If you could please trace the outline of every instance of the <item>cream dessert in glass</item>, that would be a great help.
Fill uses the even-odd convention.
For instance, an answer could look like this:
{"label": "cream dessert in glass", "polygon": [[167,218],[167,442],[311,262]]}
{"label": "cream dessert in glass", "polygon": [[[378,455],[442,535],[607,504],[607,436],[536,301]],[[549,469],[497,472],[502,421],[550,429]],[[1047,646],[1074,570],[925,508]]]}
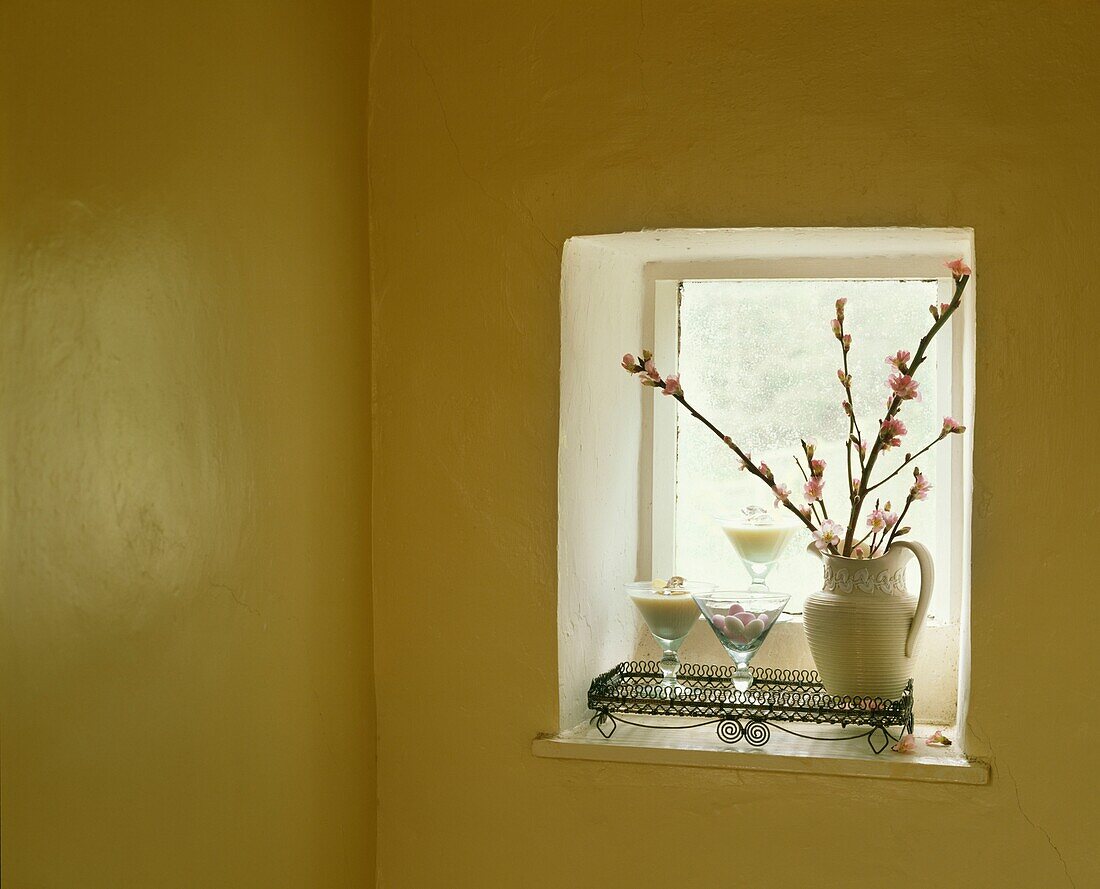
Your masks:
{"label": "cream dessert in glass", "polygon": [[659,664],[662,675],[661,688],[672,691],[677,687],[676,678],[679,668],[678,650],[699,619],[700,613],[692,594],[704,594],[716,588],[714,584],[695,581],[687,581],[680,577],[673,577],[668,581],[638,582],[625,585],[626,591],[644,620],[654,640],[661,646],[662,654]]}
{"label": "cream dessert in glass", "polygon": [[780,557],[801,525],[792,519],[773,517],[766,509],[751,506],[742,509],[740,517],[727,517],[718,519],[725,535],[737,552],[751,579],[750,589],[756,591],[767,591],[766,578],[778,563]]}

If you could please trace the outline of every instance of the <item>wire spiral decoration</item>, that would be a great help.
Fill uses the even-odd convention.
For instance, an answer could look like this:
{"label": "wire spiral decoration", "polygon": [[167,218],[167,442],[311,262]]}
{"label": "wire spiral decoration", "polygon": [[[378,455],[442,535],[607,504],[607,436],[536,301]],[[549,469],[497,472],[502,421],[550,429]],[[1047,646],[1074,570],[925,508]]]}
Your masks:
{"label": "wire spiral decoration", "polygon": [[744,732],[746,739],[750,745],[757,746],[762,746],[766,744],[770,738],[770,731],[766,722],[754,719],[750,721]]}
{"label": "wire spiral decoration", "polygon": [[718,722],[716,731],[719,739],[728,744],[733,744],[740,740],[745,734],[744,730],[739,720],[735,718],[724,718]]}

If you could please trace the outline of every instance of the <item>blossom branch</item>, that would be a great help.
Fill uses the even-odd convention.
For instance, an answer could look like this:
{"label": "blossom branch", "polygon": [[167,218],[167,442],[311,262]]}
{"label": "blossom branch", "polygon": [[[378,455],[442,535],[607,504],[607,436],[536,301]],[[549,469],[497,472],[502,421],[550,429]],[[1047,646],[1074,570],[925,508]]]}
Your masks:
{"label": "blossom branch", "polygon": [[[870,476],[878,457],[883,451],[899,443],[899,436],[905,432],[905,427],[896,417],[904,401],[916,396],[915,374],[925,359],[927,350],[932,340],[960,305],[963,292],[969,279],[970,271],[960,259],[948,264],[952,271],[955,283],[955,290],[950,303],[930,307],[934,320],[933,324],[921,340],[913,359],[898,366],[899,374],[891,379],[891,387],[894,391],[889,403],[885,419],[881,423],[879,432],[869,450],[858,491],[853,494],[852,508],[846,534],[841,551],[846,556],[851,554],[856,525],[862,505],[870,487]],[[896,530],[886,545],[887,549],[896,535]]]}
{"label": "blossom branch", "polygon": [[[805,481],[808,491],[811,484],[811,475],[808,475],[797,455],[792,457]],[[810,500],[809,507],[812,511],[815,518],[820,522],[823,517],[819,514],[817,501]],[[821,500],[821,510],[824,511],[824,504]],[[825,518],[828,518],[826,513]]]}
{"label": "blossom branch", "polygon": [[[806,483],[809,483],[809,477],[802,465],[797,455],[793,455],[792,459],[793,459]],[[820,516],[816,507],[816,503],[811,502],[809,505],[815,518],[820,522]]]}
{"label": "blossom branch", "polygon": [[[851,386],[852,378],[849,370],[848,355],[851,345],[851,335],[846,333],[844,327],[846,298],[840,298],[835,302],[836,314],[836,320],[833,326],[834,334],[840,343],[842,351],[842,370],[837,373],[845,392],[846,399],[844,408],[850,420],[849,436],[846,442],[849,464],[849,487],[852,487],[851,453],[852,435],[855,434],[859,443],[863,441],[862,433],[859,428]],[[857,446],[857,456],[862,475],[864,457],[862,449]]]}
{"label": "blossom branch", "polygon": [[[823,476],[826,465],[824,459],[815,459],[815,444],[809,443],[804,439],[800,440],[809,468],[809,476],[804,487],[805,498],[813,505],[820,504],[820,509],[823,520],[828,520],[829,516],[825,505],[823,489],[824,481]],[[800,471],[802,468],[799,462]],[[798,460],[796,455],[796,464]]]}
{"label": "blossom branch", "polygon": [[942,432],[926,446],[914,454],[907,454],[904,460],[895,470],[885,477],[867,488],[867,494],[878,488],[896,476],[908,465],[913,462],[939,442],[952,433],[960,434],[966,431],[966,427],[959,425],[952,417],[945,417]]}
{"label": "blossom branch", "polygon": [[[844,389],[846,400],[842,402],[842,406],[849,419],[849,428],[845,443],[846,453],[846,464],[848,483],[848,494],[851,502],[855,490],[852,463],[852,438],[856,423],[851,392],[851,376],[849,372],[847,357],[851,342],[851,336],[844,331],[845,306],[848,298],[838,298],[835,303],[836,315],[831,324],[834,335],[841,346],[843,367],[838,372],[838,377]],[[862,473],[862,456],[860,456],[860,464]]]}
{"label": "blossom branch", "polygon": [[753,464],[751,457],[736,444],[731,437],[725,434],[686,400],[677,375],[662,378],[654,363],[652,353],[643,350],[641,360],[628,353],[623,356],[622,367],[641,380],[642,385],[661,390],[662,394],[672,396],[691,414],[727,445],[740,458],[743,468],[766,483],[776,496],[777,505],[781,504],[790,511],[813,533],[816,529],[810,518],[811,513],[809,509],[802,511],[789,500],[789,492],[784,485],[777,485],[774,476],[764,462],[758,467]]}

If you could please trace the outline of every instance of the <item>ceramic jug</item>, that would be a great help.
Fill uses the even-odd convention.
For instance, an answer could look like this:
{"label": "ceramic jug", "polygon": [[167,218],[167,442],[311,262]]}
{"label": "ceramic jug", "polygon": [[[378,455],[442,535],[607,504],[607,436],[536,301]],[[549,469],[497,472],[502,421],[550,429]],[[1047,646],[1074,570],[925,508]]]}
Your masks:
{"label": "ceramic jug", "polygon": [[[933,560],[927,548],[918,542],[895,541],[885,555],[870,559],[854,559],[820,552],[811,545],[810,549],[824,564],[824,588],[808,597],[804,607],[804,627],[812,656],[826,690],[831,694],[858,697],[898,698],[913,674],[917,644],[929,608],[934,580]],[[915,555],[920,566],[921,585],[918,598],[910,595],[906,587],[906,564]]]}

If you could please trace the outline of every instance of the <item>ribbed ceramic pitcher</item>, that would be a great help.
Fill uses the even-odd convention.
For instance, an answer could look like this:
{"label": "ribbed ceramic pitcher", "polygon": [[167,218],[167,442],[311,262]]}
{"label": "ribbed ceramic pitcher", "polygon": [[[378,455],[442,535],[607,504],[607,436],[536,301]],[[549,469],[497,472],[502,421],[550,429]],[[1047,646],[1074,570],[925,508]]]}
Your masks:
{"label": "ribbed ceramic pitcher", "polygon": [[[933,559],[925,546],[916,542],[895,541],[885,555],[871,559],[855,559],[821,553],[811,546],[810,550],[824,561],[824,589],[808,596],[804,608],[804,626],[811,653],[826,690],[833,695],[892,698],[900,696],[913,672],[918,639],[929,608],[934,580]],[[921,582],[919,597],[910,596],[906,587],[906,564],[915,555],[920,566]]]}

